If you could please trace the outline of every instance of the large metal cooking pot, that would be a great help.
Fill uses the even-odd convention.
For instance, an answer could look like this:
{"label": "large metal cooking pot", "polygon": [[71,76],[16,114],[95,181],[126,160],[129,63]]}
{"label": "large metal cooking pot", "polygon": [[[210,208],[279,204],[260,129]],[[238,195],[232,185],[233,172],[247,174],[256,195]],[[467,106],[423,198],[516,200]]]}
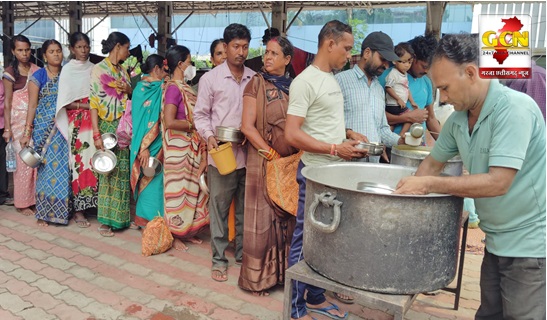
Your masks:
{"label": "large metal cooking pot", "polygon": [[[430,154],[432,147],[418,146],[418,147],[400,145],[394,146],[391,150],[391,162],[392,164],[408,166],[409,167],[417,168],[426,157]],[[458,155],[448,161],[445,165],[442,172],[443,173],[454,176],[461,176],[463,168],[463,164],[460,156]]]}
{"label": "large metal cooking pot", "polygon": [[[315,271],[333,280],[349,286],[370,291],[394,294],[410,294],[436,290],[444,287],[452,281],[456,272],[463,201],[460,197],[439,194],[421,195],[394,195],[389,193],[389,188],[394,189],[401,178],[412,174],[416,169],[402,166],[367,163],[345,163],[303,168],[302,174],[307,178],[303,248],[305,260]],[[381,192],[374,192],[375,188],[362,188],[363,184],[383,186]]]}

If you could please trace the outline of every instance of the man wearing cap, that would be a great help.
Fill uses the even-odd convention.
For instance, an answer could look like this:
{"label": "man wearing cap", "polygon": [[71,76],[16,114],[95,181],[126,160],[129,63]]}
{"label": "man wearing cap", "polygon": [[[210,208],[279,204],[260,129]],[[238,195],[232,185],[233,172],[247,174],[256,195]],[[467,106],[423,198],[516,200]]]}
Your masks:
{"label": "man wearing cap", "polygon": [[[384,32],[372,32],[362,41],[360,61],[353,68],[337,74],[336,78],[342,90],[344,101],[344,116],[347,130],[352,130],[366,136],[370,142],[382,142],[389,147],[403,143],[403,139],[397,134],[391,131],[386,119],[385,106],[385,92],[377,77],[383,73],[388,66],[388,61],[396,61],[400,59],[394,52],[393,40]],[[369,162],[379,162],[379,156],[370,156]]]}

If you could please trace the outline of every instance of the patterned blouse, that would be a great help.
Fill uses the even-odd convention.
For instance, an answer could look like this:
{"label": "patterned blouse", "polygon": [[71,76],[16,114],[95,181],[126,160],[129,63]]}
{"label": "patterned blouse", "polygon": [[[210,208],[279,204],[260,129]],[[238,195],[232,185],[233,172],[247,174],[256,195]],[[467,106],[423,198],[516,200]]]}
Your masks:
{"label": "patterned blouse", "polygon": [[117,67],[112,64],[108,57],[94,66],[91,76],[90,91],[90,108],[98,110],[98,115],[102,120],[109,121],[113,121],[120,118],[125,110],[128,95],[120,90],[116,89],[116,80],[121,79],[127,83],[131,83],[129,75],[123,68]]}

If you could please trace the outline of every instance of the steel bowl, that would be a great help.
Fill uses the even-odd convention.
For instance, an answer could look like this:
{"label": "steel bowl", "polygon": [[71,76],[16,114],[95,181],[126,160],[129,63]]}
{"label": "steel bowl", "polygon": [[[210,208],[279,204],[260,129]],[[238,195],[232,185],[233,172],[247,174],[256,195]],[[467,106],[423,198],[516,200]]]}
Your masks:
{"label": "steel bowl", "polygon": [[384,144],[380,143],[372,142],[368,142],[370,143],[364,143],[364,149],[365,147],[368,151],[368,155],[381,156],[384,150]]}
{"label": "steel bowl", "polygon": [[28,166],[32,168],[36,168],[41,164],[43,160],[42,156],[31,147],[29,146],[24,147],[19,153],[19,155],[22,161]]}
{"label": "steel bowl", "polygon": [[[359,142],[355,147],[355,148],[360,149],[367,150],[369,156],[377,156],[382,155],[382,154],[384,150],[384,144],[380,143],[372,142],[366,143],[368,142]],[[354,140],[348,139],[344,139],[344,143],[346,141],[352,141]]]}
{"label": "steel bowl", "polygon": [[93,169],[98,173],[103,174],[107,174],[113,171],[117,164],[117,157],[112,151],[108,150],[103,151],[99,150],[93,154],[91,161]]}
{"label": "steel bowl", "polygon": [[141,169],[144,175],[148,177],[153,177],[161,173],[162,169],[162,164],[157,158],[153,157],[149,157],[148,166],[145,167]]}
{"label": "steel bowl", "polygon": [[218,126],[216,128],[216,139],[222,142],[230,142],[238,144],[240,144],[244,141],[245,137],[243,133],[238,129],[230,127]]}
{"label": "steel bowl", "polygon": [[101,135],[103,141],[103,145],[105,149],[111,150],[112,149],[116,146],[118,142],[118,138],[116,134],[112,133],[105,133]]}
{"label": "steel bowl", "polygon": [[199,185],[201,190],[207,194],[209,194],[209,190],[206,181],[206,174],[205,172],[201,174],[199,178]]}

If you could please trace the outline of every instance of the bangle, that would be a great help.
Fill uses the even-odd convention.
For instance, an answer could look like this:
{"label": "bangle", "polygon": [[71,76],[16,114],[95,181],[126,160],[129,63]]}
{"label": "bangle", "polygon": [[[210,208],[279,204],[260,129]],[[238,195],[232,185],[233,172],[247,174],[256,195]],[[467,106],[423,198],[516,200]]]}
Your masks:
{"label": "bangle", "polygon": [[277,153],[277,151],[271,147],[270,148],[268,154],[267,160],[270,161],[275,160],[273,159],[277,159],[281,156]]}
{"label": "bangle", "polygon": [[336,155],[336,146],[337,145],[333,144],[332,143],[330,151],[330,155],[332,156]]}
{"label": "bangle", "polygon": [[32,129],[28,128],[25,128],[23,134],[24,137],[30,137],[32,134]]}
{"label": "bangle", "polygon": [[97,141],[97,140],[101,139],[101,134],[99,133],[94,133],[93,136],[93,140]]}
{"label": "bangle", "polygon": [[30,124],[27,123],[25,127],[25,128],[29,128],[33,129],[34,127],[34,125],[32,123]]}
{"label": "bangle", "polygon": [[11,130],[9,129],[4,128],[4,132],[11,132]]}
{"label": "bangle", "polygon": [[80,108],[80,103],[78,100],[77,105],[77,110],[81,109]]}

